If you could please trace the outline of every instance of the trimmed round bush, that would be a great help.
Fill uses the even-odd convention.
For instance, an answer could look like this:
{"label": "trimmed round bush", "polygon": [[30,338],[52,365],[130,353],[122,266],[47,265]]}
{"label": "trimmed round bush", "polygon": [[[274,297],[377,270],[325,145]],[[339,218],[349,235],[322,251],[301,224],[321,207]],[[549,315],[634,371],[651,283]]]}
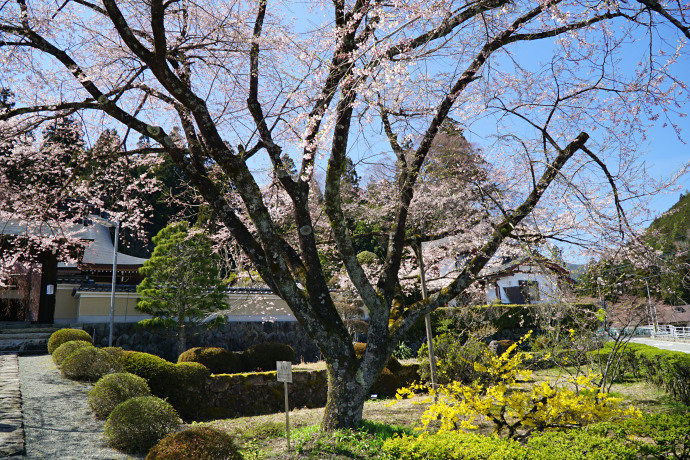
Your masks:
{"label": "trimmed round bush", "polygon": [[180,420],[176,411],[168,402],[153,396],[142,396],[128,399],[116,406],[107,419],[104,434],[113,448],[128,453],[145,453],[163,437],[177,430],[180,424]]}
{"label": "trimmed round bush", "polygon": [[50,336],[47,347],[48,347],[48,352],[51,354],[61,345],[66,342],[78,340],[92,343],[92,337],[85,331],[80,329],[76,329],[64,328],[66,329],[61,329],[55,332]]}
{"label": "trimmed round bush", "polygon": [[[387,362],[385,367],[388,368],[391,372],[396,373],[402,368],[402,365],[398,359],[391,355]],[[364,355],[366,349],[367,343],[357,342],[352,345],[353,347],[357,358],[361,359]]]}
{"label": "trimmed round bush", "polygon": [[376,394],[380,397],[390,397],[395,396],[397,389],[401,386],[400,379],[392,372],[387,368],[385,367],[372,386],[371,393]]}
{"label": "trimmed round bush", "polygon": [[125,351],[120,347],[103,347],[102,350],[106,352],[112,357],[119,363],[122,364],[122,358]]}
{"label": "trimmed round bush", "polygon": [[94,412],[97,418],[106,418],[115,408],[119,404],[133,397],[146,396],[150,396],[150,390],[145,380],[140,377],[130,373],[112,373],[104,376],[98,380],[88,396],[88,404]]}
{"label": "trimmed round bush", "polygon": [[59,346],[52,354],[52,358],[56,365],[60,366],[65,359],[75,351],[80,348],[89,347],[93,347],[93,345],[89,342],[78,340],[66,342]]}
{"label": "trimmed round bush", "polygon": [[183,352],[178,359],[178,363],[187,362],[192,362],[199,363],[205,366],[214,374],[230,374],[243,372],[243,365],[241,355],[223,348],[217,347],[196,347]]}
{"label": "trimmed round bush", "polygon": [[79,380],[96,381],[106,374],[120,372],[122,371],[122,366],[118,363],[106,352],[95,347],[84,347],[76,350],[63,361],[61,367],[62,374],[67,378],[73,380]]}
{"label": "trimmed round bush", "polygon": [[145,379],[153,395],[167,399],[184,419],[192,419],[197,416],[203,405],[200,399],[203,393],[201,390],[205,381],[210,375],[210,371],[202,364],[190,362],[175,364],[157,356],[141,352],[123,351],[121,355],[121,362],[125,371],[135,374]]}
{"label": "trimmed round bush", "polygon": [[276,370],[276,361],[294,361],[295,357],[294,349],[288,345],[281,343],[271,342],[267,342],[254,345],[248,349],[244,354],[249,371],[254,371],[260,369],[266,371]]}
{"label": "trimmed round bush", "polygon": [[153,394],[157,396],[165,397],[168,387],[173,384],[172,379],[174,371],[174,364],[164,359],[154,355],[146,353],[133,351],[123,351],[120,359],[125,371],[138,375],[146,380]]}
{"label": "trimmed round bush", "polygon": [[148,452],[145,460],[242,460],[242,456],[238,451],[232,437],[225,432],[209,427],[194,427],[188,430],[166,436]]}

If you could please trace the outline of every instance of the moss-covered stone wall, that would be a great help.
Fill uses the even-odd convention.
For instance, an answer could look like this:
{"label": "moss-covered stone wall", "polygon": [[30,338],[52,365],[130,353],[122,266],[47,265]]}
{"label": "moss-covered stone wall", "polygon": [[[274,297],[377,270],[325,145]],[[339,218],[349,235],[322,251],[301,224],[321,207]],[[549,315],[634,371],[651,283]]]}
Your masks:
{"label": "moss-covered stone wall", "polygon": [[[204,390],[204,396],[205,406],[202,410],[201,419],[229,418],[243,416],[259,415],[284,411],[284,383],[277,381],[276,371],[268,372],[237,374],[226,374],[212,375],[207,381]],[[323,407],[326,403],[327,377],[325,369],[317,371],[293,371],[293,383],[288,383],[288,397],[290,409]]]}

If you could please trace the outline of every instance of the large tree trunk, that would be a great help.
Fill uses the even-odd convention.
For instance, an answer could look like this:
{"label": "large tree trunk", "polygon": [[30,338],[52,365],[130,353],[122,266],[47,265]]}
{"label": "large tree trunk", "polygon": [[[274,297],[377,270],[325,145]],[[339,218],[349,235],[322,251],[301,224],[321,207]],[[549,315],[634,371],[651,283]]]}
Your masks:
{"label": "large tree trunk", "polygon": [[184,319],[184,317],[178,319],[178,323],[176,327],[177,331],[177,356],[179,357],[186,349],[186,329]]}
{"label": "large tree trunk", "polygon": [[341,428],[355,428],[359,426],[362,420],[363,406],[367,396],[370,385],[366,385],[361,370],[355,369],[351,366],[327,364],[328,391],[323,423],[323,430],[333,430]]}

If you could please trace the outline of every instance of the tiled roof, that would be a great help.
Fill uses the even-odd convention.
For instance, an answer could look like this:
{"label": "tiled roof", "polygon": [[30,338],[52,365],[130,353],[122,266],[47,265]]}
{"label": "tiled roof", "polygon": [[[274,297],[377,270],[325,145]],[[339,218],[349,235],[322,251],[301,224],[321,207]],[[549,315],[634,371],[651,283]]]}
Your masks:
{"label": "tiled roof", "polygon": [[[107,227],[99,223],[88,225],[65,223],[59,226],[51,226],[45,223],[35,222],[25,222],[17,220],[0,220],[0,234],[16,236],[57,236],[64,235],[92,242],[86,245],[80,264],[93,268],[99,268],[99,266],[107,266],[112,267],[114,249],[110,231]],[[134,269],[144,264],[147,259],[131,256],[118,252],[118,266],[125,270],[128,266]],[[68,267],[64,263],[59,267]]]}
{"label": "tiled roof", "polygon": [[[75,288],[75,291],[93,292],[111,292],[112,285],[104,283],[90,283],[83,283],[77,288]],[[136,292],[136,285],[116,284],[116,292]]]}

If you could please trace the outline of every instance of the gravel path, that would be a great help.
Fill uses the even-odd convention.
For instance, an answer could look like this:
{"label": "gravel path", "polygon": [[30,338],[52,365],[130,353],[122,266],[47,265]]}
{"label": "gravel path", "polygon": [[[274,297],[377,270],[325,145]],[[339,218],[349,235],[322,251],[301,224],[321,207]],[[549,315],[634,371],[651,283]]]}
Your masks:
{"label": "gravel path", "polygon": [[102,460],[136,458],[131,456],[125,455],[107,447],[103,434],[104,422],[94,418],[87,404],[87,394],[93,385],[73,381],[63,378],[49,355],[19,357],[19,375],[25,436],[26,458],[35,459],[73,459],[77,460],[94,459]]}

